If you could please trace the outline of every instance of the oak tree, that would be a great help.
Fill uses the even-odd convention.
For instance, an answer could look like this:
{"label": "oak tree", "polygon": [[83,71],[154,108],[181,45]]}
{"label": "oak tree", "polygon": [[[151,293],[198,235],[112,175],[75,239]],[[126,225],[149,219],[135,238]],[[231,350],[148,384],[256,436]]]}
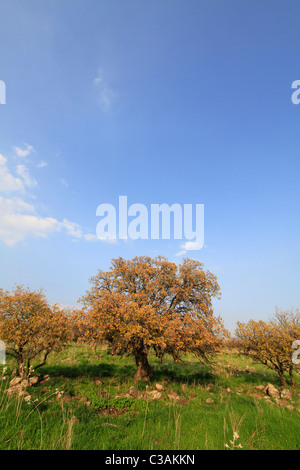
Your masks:
{"label": "oak tree", "polygon": [[81,301],[84,307],[81,318],[81,323],[84,327],[83,339],[95,344],[104,340],[110,344],[112,353],[133,355],[137,366],[135,380],[149,380],[152,370],[148,360],[148,353],[152,347],[161,359],[167,352],[177,361],[182,353],[191,352],[204,359],[217,350],[226,332],[221,319],[213,316],[212,299],[220,296],[220,289],[215,275],[204,269],[202,263],[187,258],[178,266],[164,258],[136,257],[130,261],[120,258],[112,260],[111,268],[107,271],[99,270],[98,274],[90,279],[91,287]]}
{"label": "oak tree", "polygon": [[279,377],[281,386],[286,386],[285,372],[289,374],[291,386],[295,385],[293,373],[297,366],[292,361],[293,353],[292,345],[294,341],[300,339],[300,323],[299,312],[291,310],[287,311],[280,311],[277,309],[273,318],[268,321],[257,321],[251,320],[247,323],[237,322],[236,335],[239,341],[240,352],[252,358],[254,362],[260,362],[276,372]]}
{"label": "oak tree", "polygon": [[42,291],[32,291],[21,286],[16,286],[11,292],[0,289],[0,339],[5,342],[6,350],[6,354],[15,358],[17,362],[17,374],[27,379],[31,370],[33,360],[38,360],[41,362],[34,364],[34,370],[44,365],[48,356],[52,351],[60,349],[63,343],[67,341],[69,336],[68,323],[66,312],[56,305],[52,306],[49,305]]}

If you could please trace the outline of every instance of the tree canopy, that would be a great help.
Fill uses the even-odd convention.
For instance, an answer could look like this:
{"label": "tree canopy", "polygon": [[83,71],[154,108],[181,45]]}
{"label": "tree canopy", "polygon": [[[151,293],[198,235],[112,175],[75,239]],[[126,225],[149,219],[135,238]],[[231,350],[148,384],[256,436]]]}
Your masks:
{"label": "tree canopy", "polygon": [[148,380],[151,374],[151,368],[148,362],[148,352],[152,347],[160,358],[167,353],[172,355],[176,361],[183,352],[191,352],[204,359],[217,350],[226,332],[221,319],[213,316],[212,299],[220,297],[220,289],[215,275],[204,269],[202,263],[187,258],[178,266],[164,258],[136,257],[130,261],[120,258],[112,260],[111,268],[107,271],[100,271],[90,279],[91,287],[81,301],[84,307],[81,313],[81,323],[83,327],[82,339],[95,343],[105,341],[111,345],[111,351],[116,354],[129,354],[134,356],[137,367],[135,380]]}
{"label": "tree canopy", "polygon": [[66,312],[57,306],[50,306],[47,301],[45,295],[40,291],[31,291],[21,286],[17,286],[11,292],[0,289],[0,338],[5,342],[6,348],[6,354],[10,355],[16,358],[17,362],[17,374],[27,378],[30,372],[32,360],[41,358],[40,363],[35,364],[35,369],[44,365],[49,354],[54,350],[59,350],[63,342],[67,341],[69,334]]}
{"label": "tree canopy", "polygon": [[273,318],[267,322],[250,320],[248,323],[237,322],[236,335],[238,339],[240,347],[240,351],[244,354],[250,356],[254,362],[259,362],[276,371],[277,372],[282,386],[286,386],[285,372],[289,373],[291,384],[294,385],[293,371],[296,367],[292,360],[293,356],[293,350],[292,346],[294,341],[300,339],[300,319],[299,312],[291,310],[287,311],[281,311],[277,310]]}

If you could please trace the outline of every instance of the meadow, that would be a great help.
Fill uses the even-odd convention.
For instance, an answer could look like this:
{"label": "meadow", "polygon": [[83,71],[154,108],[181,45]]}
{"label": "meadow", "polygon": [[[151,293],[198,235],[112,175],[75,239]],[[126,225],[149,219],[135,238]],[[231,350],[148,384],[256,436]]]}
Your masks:
{"label": "meadow", "polygon": [[31,397],[22,397],[7,394],[6,390],[15,366],[14,360],[8,358],[6,368],[0,369],[0,449],[89,450],[261,450],[300,449],[300,415],[299,376],[295,376],[297,384],[290,397],[270,398],[263,388],[270,383],[280,390],[278,376],[262,365],[254,364],[235,350],[224,350],[215,356],[212,363],[201,363],[191,354],[185,356],[180,363],[166,356],[161,364],[154,355],[150,355],[150,361],[153,366],[153,376],[151,382],[134,384],[133,379],[136,368],[133,358],[111,356],[105,347],[93,349],[86,345],[70,345],[58,353],[51,353],[47,362],[38,372],[44,379],[38,384],[27,389]]}

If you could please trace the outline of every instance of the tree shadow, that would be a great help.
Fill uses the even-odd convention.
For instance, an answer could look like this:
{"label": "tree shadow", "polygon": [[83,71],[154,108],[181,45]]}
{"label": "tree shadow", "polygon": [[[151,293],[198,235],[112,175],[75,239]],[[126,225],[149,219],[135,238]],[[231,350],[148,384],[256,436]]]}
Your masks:
{"label": "tree shadow", "polygon": [[135,367],[130,365],[125,365],[111,364],[102,362],[98,364],[92,364],[60,365],[62,364],[54,365],[46,365],[41,368],[40,371],[43,374],[48,374],[52,377],[64,377],[68,378],[87,377],[92,378],[111,377],[120,377],[124,378],[128,376],[133,376],[135,371]]}
{"label": "tree shadow", "polygon": [[203,385],[208,383],[214,383],[216,380],[215,376],[212,372],[208,365],[206,365],[201,369],[199,371],[199,365],[192,365],[189,363],[182,362],[177,365],[177,364],[171,368],[165,365],[160,365],[153,368],[152,381],[156,381],[159,382],[165,380],[170,381],[181,384],[196,384]]}

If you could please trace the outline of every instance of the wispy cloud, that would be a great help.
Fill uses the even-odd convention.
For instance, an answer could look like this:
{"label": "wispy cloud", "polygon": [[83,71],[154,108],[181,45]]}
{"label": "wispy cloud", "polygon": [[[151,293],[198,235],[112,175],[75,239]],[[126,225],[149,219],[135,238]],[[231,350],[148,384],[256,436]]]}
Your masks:
{"label": "wispy cloud", "polygon": [[31,176],[29,170],[25,165],[21,164],[19,164],[18,166],[17,164],[16,170],[17,174],[22,178],[26,186],[31,187],[35,186],[37,185],[37,181]]}
{"label": "wispy cloud", "polygon": [[30,236],[41,237],[45,237],[51,233],[61,229],[59,222],[55,218],[45,217],[41,217],[35,214],[35,208],[20,199],[14,198],[4,198],[0,196],[0,239],[10,246],[12,246]]}
{"label": "wispy cloud", "polygon": [[[199,250],[203,248],[203,244],[197,241],[187,241],[187,242],[181,245],[180,246],[182,250],[175,254],[179,257],[185,255],[188,251],[193,250]],[[204,247],[206,247],[205,244]]]}
{"label": "wispy cloud", "polygon": [[97,100],[100,107],[103,112],[110,112],[115,102],[118,95],[117,92],[112,89],[105,81],[103,77],[103,73],[100,68],[98,71],[97,77],[94,78],[93,83],[97,91]]}
{"label": "wispy cloud", "polygon": [[4,192],[19,191],[24,189],[24,187],[23,183],[21,179],[12,175],[7,166],[7,160],[4,156],[0,154],[0,191]]}
{"label": "wispy cloud", "polygon": [[47,162],[42,160],[43,161],[41,161],[37,164],[37,168],[42,168],[47,166],[48,164]]}
{"label": "wispy cloud", "polygon": [[24,148],[16,147],[14,147],[14,150],[18,157],[25,158],[33,152],[35,152],[35,150],[33,146],[28,144],[24,143]]}
{"label": "wispy cloud", "polygon": [[[77,223],[70,221],[66,218],[59,220],[57,218],[44,216],[39,215],[36,207],[31,203],[26,202],[26,196],[32,198],[33,194],[29,191],[37,185],[37,181],[30,174],[28,167],[23,164],[18,164],[15,169],[16,176],[10,171],[7,165],[7,158],[0,154],[0,239],[9,246],[13,246],[18,243],[23,241],[29,237],[48,237],[53,234],[59,232],[64,232],[74,241],[98,241],[97,236],[86,231]],[[66,180],[62,179],[61,183],[68,187]],[[10,194],[9,198],[6,193]]]}
{"label": "wispy cloud", "polygon": [[67,188],[69,188],[69,185],[67,181],[63,178],[61,178],[60,181],[60,183],[66,187]]}

